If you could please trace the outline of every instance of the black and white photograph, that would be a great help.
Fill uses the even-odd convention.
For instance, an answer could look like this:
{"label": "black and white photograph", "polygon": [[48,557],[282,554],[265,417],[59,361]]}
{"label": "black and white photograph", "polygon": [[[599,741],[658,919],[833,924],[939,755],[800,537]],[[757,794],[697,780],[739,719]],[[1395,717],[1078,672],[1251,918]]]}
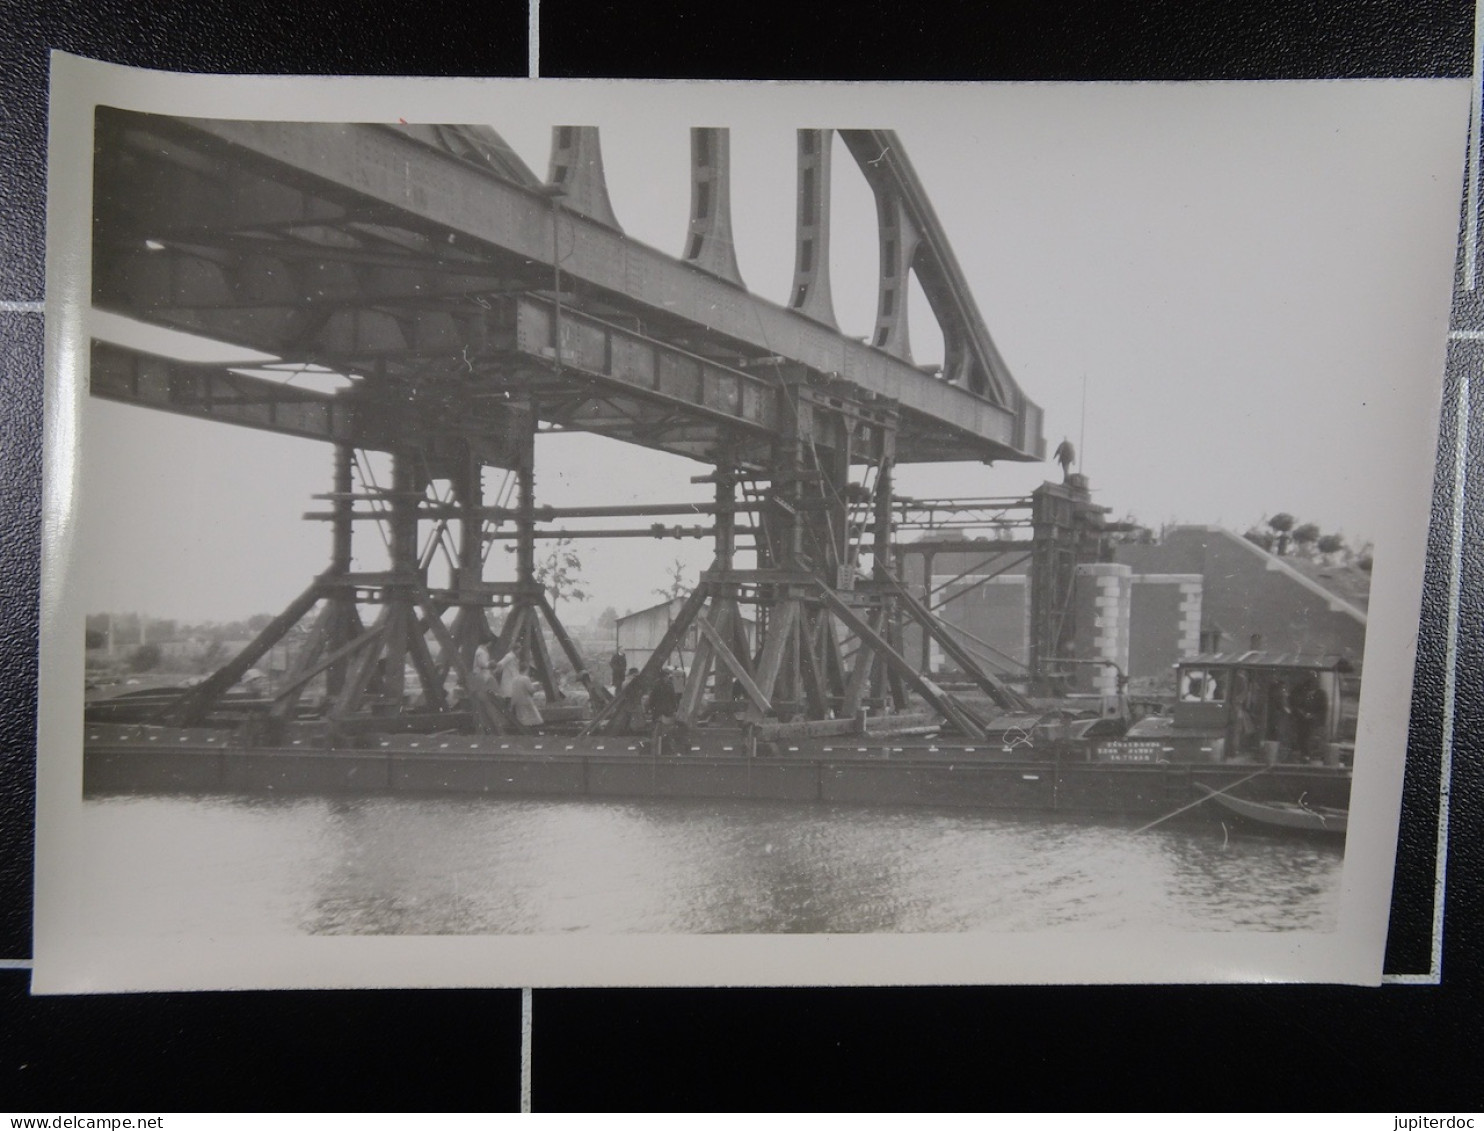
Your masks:
{"label": "black and white photograph", "polygon": [[1386,933],[1469,110],[1466,82],[875,85],[234,78],[153,74],[62,57],[54,64],[49,209],[45,506],[35,991],[402,985],[692,985],[1379,980]]}

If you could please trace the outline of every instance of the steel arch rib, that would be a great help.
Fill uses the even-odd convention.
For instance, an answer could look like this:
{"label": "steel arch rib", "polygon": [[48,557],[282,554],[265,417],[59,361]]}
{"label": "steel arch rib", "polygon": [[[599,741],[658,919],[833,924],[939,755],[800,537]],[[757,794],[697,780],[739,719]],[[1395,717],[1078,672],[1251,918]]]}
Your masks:
{"label": "steel arch rib", "polygon": [[941,223],[895,131],[842,129],[838,132],[878,198],[899,203],[915,229],[919,242],[910,264],[917,275],[940,324],[947,353],[962,351],[961,373],[954,373],[951,358],[945,356],[945,377],[962,380],[966,387],[1003,408],[1017,410],[1024,397],[991,337]]}

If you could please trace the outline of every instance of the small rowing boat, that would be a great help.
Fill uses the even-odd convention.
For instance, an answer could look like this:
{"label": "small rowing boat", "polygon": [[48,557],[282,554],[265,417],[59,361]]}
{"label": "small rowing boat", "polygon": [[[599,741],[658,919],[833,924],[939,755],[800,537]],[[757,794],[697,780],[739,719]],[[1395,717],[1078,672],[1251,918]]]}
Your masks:
{"label": "small rowing boat", "polygon": [[1210,800],[1229,812],[1247,821],[1272,828],[1324,834],[1343,835],[1347,829],[1348,810],[1306,804],[1301,797],[1298,802],[1276,801],[1259,802],[1232,796],[1196,781],[1195,787],[1204,792]]}

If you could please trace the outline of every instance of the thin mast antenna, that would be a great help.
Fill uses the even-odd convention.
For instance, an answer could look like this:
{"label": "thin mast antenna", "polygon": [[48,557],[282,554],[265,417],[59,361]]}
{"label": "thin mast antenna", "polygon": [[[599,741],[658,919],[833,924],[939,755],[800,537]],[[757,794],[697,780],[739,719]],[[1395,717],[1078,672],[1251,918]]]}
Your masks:
{"label": "thin mast antenna", "polygon": [[1078,449],[1078,471],[1085,474],[1085,437],[1087,390],[1087,376],[1085,372],[1082,376],[1082,393],[1081,416]]}

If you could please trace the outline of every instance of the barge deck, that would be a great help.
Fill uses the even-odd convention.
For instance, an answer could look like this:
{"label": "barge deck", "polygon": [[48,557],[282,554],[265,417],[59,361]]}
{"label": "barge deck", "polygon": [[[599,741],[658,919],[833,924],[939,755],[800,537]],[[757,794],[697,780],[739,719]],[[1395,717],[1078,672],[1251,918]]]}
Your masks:
{"label": "barge deck", "polygon": [[[317,740],[291,738],[273,747],[244,747],[222,730],[91,723],[84,733],[84,791],[89,796],[141,793],[340,794],[473,794],[497,797],[676,798],[882,805],[923,805],[1156,818],[1203,799],[1209,791],[1232,790],[1253,801],[1290,802],[1305,796],[1312,804],[1346,808],[1351,774],[1343,767],[1256,764],[1251,762],[1112,764],[1069,759],[956,741],[917,742],[874,736],[805,740],[758,752],[740,733],[697,732],[682,753],[655,755],[648,737],[441,735],[365,735],[352,747],[332,748]],[[1197,805],[1192,812],[1220,816],[1215,806]]]}

